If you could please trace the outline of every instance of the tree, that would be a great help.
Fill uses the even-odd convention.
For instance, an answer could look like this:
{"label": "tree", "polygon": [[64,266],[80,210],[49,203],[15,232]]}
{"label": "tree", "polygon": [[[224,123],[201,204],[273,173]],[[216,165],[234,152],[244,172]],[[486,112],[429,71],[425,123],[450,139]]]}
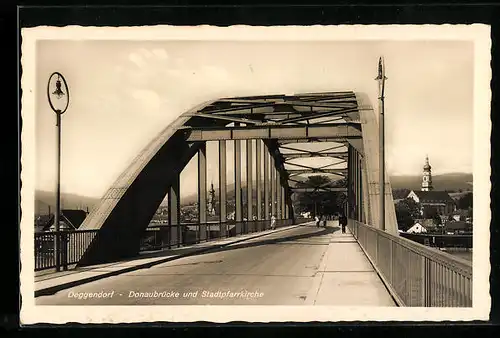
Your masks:
{"label": "tree", "polygon": [[423,215],[425,219],[432,219],[435,225],[440,225],[443,223],[442,222],[441,218],[437,209],[433,207],[425,207],[424,210]]}
{"label": "tree", "polygon": [[423,208],[423,217],[426,219],[433,219],[436,215],[439,216],[438,210],[436,208],[429,206],[427,206]]}
{"label": "tree", "polygon": [[469,208],[468,209],[468,217],[473,217],[473,208],[471,207]]}
{"label": "tree", "polygon": [[399,205],[399,202],[395,207],[396,216],[398,225],[398,228],[403,231],[407,231],[414,223],[414,221],[408,209],[403,205]]}
{"label": "tree", "polygon": [[[320,215],[325,214],[332,214],[343,210],[343,206],[347,199],[345,193],[341,192],[332,192],[319,190],[312,192],[303,192],[297,193],[297,203],[296,207],[299,212],[309,212]],[[309,176],[306,181],[297,183],[296,187],[312,188],[317,187],[340,187],[345,186],[345,180],[331,181],[328,177],[320,175],[316,175],[314,176]]]}
{"label": "tree", "polygon": [[434,217],[432,218],[434,222],[435,225],[440,225],[442,224],[442,220],[440,216],[438,215],[434,215]]}
{"label": "tree", "polygon": [[407,231],[414,224],[415,220],[420,217],[420,205],[410,198],[405,198],[397,203],[395,206],[396,218],[397,218],[398,228],[403,231]]}
{"label": "tree", "polygon": [[398,202],[399,205],[406,207],[409,211],[412,218],[416,219],[421,217],[421,205],[411,198],[406,198]]}
{"label": "tree", "polygon": [[467,210],[473,206],[473,196],[472,192],[471,192],[464,194],[457,202],[458,209]]}

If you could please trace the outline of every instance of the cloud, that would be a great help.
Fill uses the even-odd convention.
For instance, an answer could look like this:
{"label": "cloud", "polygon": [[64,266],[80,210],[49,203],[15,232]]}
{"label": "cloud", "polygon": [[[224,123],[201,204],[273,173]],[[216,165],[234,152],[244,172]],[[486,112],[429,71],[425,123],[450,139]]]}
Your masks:
{"label": "cloud", "polygon": [[[169,102],[168,108],[174,115],[178,116],[186,110],[202,101],[208,100],[216,96],[224,96],[240,88],[244,88],[248,85],[244,80],[229,73],[225,66],[211,63],[188,63],[181,57],[171,57],[165,49],[159,48],[141,48],[130,52],[124,63],[115,67],[123,70],[119,86],[124,88],[125,93],[134,93],[132,98],[151,105],[148,100],[164,103]],[[159,97],[151,98],[151,93],[147,94],[141,90],[153,92]],[[124,101],[131,99],[125,96]],[[158,109],[157,105],[153,106]]]}
{"label": "cloud", "polygon": [[168,55],[166,51],[163,49],[153,49],[152,52],[154,56],[161,60],[166,60],[168,59]]}
{"label": "cloud", "polygon": [[129,56],[129,60],[139,68],[142,69],[146,67],[146,64],[143,59],[141,55],[137,53],[131,53]]}

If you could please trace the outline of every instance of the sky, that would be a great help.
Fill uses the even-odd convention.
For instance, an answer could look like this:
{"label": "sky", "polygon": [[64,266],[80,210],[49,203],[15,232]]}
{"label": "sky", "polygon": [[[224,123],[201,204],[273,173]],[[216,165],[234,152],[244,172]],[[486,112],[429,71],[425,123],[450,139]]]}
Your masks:
{"label": "sky", "polygon": [[[47,101],[46,92],[47,82],[52,72],[59,71],[67,80],[70,92],[70,104],[62,119],[61,192],[100,197],[150,140],[185,111],[207,100],[230,96],[278,94],[348,90],[367,93],[373,106],[377,109],[377,67],[379,56],[384,55],[387,79],[385,92],[386,168],[391,175],[420,175],[427,154],[435,174],[462,172],[472,173],[473,147],[473,48],[472,42],[450,41],[316,41],[312,42],[198,41],[135,41],[48,40],[36,42],[36,189],[54,191],[56,166],[56,118]],[[184,196],[196,192],[196,157],[181,174],[181,191]],[[208,180],[217,184],[217,145],[212,142],[208,144]],[[232,160],[228,157],[228,179],[231,183]],[[228,142],[227,156],[232,155],[232,145]]]}

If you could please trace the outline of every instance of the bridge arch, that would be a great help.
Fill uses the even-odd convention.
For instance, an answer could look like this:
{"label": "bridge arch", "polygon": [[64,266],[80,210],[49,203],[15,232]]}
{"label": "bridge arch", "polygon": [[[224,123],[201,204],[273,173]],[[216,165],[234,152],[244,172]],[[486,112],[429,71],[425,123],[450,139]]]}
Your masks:
{"label": "bridge arch", "polygon": [[[198,153],[199,175],[200,222],[203,222],[206,199],[206,158],[206,141],[219,141],[220,153],[225,154],[225,142],[235,142],[235,154],[239,155],[241,142],[255,139],[263,141],[257,143],[265,148],[263,157],[259,145],[254,149],[264,161],[269,157],[270,176],[267,182],[269,188],[276,178],[275,194],[278,201],[278,210],[267,210],[267,200],[263,212],[259,212],[258,218],[267,218],[269,214],[279,212],[283,217],[293,218],[291,196],[294,191],[294,178],[301,174],[320,172],[346,177],[350,217],[378,227],[378,131],[375,115],[366,95],[352,92],[330,92],[290,95],[254,96],[231,98],[223,98],[206,102],[185,113],[159,133],[137,156],[110,187],[83,223],[80,230],[98,230],[98,234],[88,246],[82,256],[79,265],[85,265],[112,261],[136,255],[139,250],[140,238],[165,196],[169,194],[169,209],[173,222],[179,222],[179,177],[182,170],[193,157]],[[299,164],[301,159],[317,157],[333,159],[347,164],[347,168],[314,168]],[[397,235],[397,228],[389,180],[386,175],[386,230]],[[324,145],[323,151],[300,148],[304,144]],[[239,182],[235,182],[238,199]],[[294,170],[290,170],[290,162],[295,165]],[[241,211],[237,217],[242,217]]]}

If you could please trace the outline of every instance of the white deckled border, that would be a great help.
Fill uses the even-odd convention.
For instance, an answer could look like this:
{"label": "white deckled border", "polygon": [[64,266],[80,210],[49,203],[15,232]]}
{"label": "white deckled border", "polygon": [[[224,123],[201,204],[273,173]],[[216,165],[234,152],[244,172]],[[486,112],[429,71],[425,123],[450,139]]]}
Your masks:
{"label": "white deckled border", "polygon": [[[491,131],[490,112],[491,93],[490,88],[491,73],[490,64],[491,55],[490,26],[476,24],[471,25],[371,25],[259,27],[240,26],[224,27],[199,26],[191,27],[156,26],[148,27],[81,27],[77,26],[57,27],[36,27],[22,30],[22,110],[23,126],[21,139],[22,143],[21,238],[21,293],[22,297],[21,320],[22,324],[75,322],[84,323],[129,323],[163,321],[180,322],[207,321],[221,323],[235,321],[244,321],[248,322],[373,321],[403,320],[407,321],[488,320],[490,310],[489,281],[490,267],[489,258],[490,190],[490,135]],[[474,236],[473,241],[474,283],[472,308],[391,308],[304,306],[80,306],[36,306],[34,300],[34,245],[33,241],[35,166],[35,130],[33,85],[35,81],[36,41],[44,39],[69,40],[117,40],[266,41],[415,41],[442,41],[451,40],[474,41],[475,51],[474,86]]]}

